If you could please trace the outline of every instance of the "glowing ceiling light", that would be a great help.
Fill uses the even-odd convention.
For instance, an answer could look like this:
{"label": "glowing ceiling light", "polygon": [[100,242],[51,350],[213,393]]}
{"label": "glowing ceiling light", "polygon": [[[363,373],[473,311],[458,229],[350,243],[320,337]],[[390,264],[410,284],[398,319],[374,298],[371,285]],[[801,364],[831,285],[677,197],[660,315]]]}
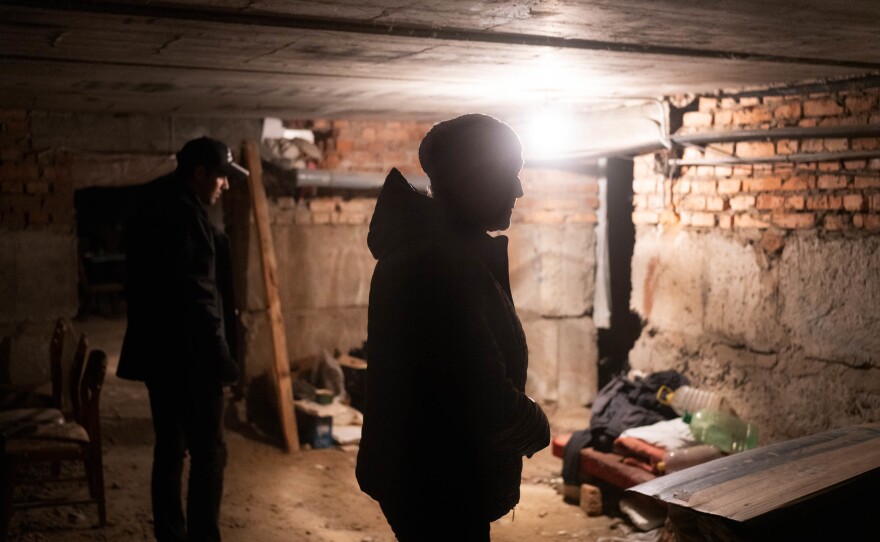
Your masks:
{"label": "glowing ceiling light", "polygon": [[528,158],[540,160],[563,156],[570,152],[574,147],[573,142],[574,131],[570,116],[564,111],[559,109],[543,108],[528,118],[520,134],[523,144],[523,155]]}

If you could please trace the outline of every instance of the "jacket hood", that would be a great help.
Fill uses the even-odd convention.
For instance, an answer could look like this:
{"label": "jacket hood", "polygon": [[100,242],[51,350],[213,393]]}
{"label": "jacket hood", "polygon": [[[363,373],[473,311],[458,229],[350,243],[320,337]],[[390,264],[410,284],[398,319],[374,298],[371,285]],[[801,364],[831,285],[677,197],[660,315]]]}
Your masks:
{"label": "jacket hood", "polygon": [[410,245],[418,239],[428,236],[436,226],[437,206],[433,199],[417,191],[395,167],[389,173],[378,198],[370,226],[367,243],[372,254],[378,261],[400,248]]}

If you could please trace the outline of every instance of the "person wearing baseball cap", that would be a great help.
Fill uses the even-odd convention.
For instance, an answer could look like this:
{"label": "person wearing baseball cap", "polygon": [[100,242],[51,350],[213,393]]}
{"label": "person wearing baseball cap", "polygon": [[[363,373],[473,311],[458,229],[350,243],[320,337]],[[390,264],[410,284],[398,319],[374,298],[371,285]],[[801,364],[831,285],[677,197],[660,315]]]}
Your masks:
{"label": "person wearing baseball cap", "polygon": [[[155,537],[159,542],[220,541],[219,518],[227,453],[223,432],[224,387],[238,380],[238,369],[235,359],[235,320],[228,241],[224,233],[210,220],[209,209],[217,204],[230,182],[245,181],[249,172],[234,161],[230,150],[224,143],[206,136],[187,142],[176,155],[176,170],[145,185],[137,207],[125,227],[126,265],[127,327],[117,371],[119,378],[144,381],[149,392],[155,439],[151,487]],[[181,478],[187,450],[190,457],[189,488],[185,518],[181,501]]]}

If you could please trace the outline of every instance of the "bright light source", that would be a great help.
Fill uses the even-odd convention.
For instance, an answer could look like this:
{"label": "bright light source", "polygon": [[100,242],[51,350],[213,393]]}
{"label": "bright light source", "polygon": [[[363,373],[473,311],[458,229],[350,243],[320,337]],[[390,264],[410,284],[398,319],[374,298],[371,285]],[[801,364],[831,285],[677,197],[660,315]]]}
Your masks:
{"label": "bright light source", "polygon": [[523,153],[525,157],[539,160],[562,156],[571,151],[574,147],[572,139],[574,135],[574,131],[570,117],[564,111],[557,109],[544,108],[529,118],[520,133],[524,148]]}

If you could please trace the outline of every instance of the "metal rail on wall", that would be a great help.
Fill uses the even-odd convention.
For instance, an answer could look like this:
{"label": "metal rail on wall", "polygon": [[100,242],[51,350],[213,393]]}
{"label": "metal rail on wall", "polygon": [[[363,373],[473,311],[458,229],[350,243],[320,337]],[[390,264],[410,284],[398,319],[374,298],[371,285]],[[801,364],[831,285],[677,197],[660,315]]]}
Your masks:
{"label": "metal rail on wall", "polygon": [[[672,136],[672,142],[678,146],[691,146],[706,150],[711,143],[731,143],[747,141],[770,141],[788,139],[861,138],[880,138],[880,124],[832,126],[818,127],[797,127],[704,132],[676,135]],[[729,165],[792,162],[816,162],[842,160],[855,160],[880,158],[880,149],[870,150],[842,151],[811,153],[795,153],[783,155],[745,157],[734,155],[715,158],[689,159],[669,159],[668,163],[671,167],[694,166],[722,166]]]}

